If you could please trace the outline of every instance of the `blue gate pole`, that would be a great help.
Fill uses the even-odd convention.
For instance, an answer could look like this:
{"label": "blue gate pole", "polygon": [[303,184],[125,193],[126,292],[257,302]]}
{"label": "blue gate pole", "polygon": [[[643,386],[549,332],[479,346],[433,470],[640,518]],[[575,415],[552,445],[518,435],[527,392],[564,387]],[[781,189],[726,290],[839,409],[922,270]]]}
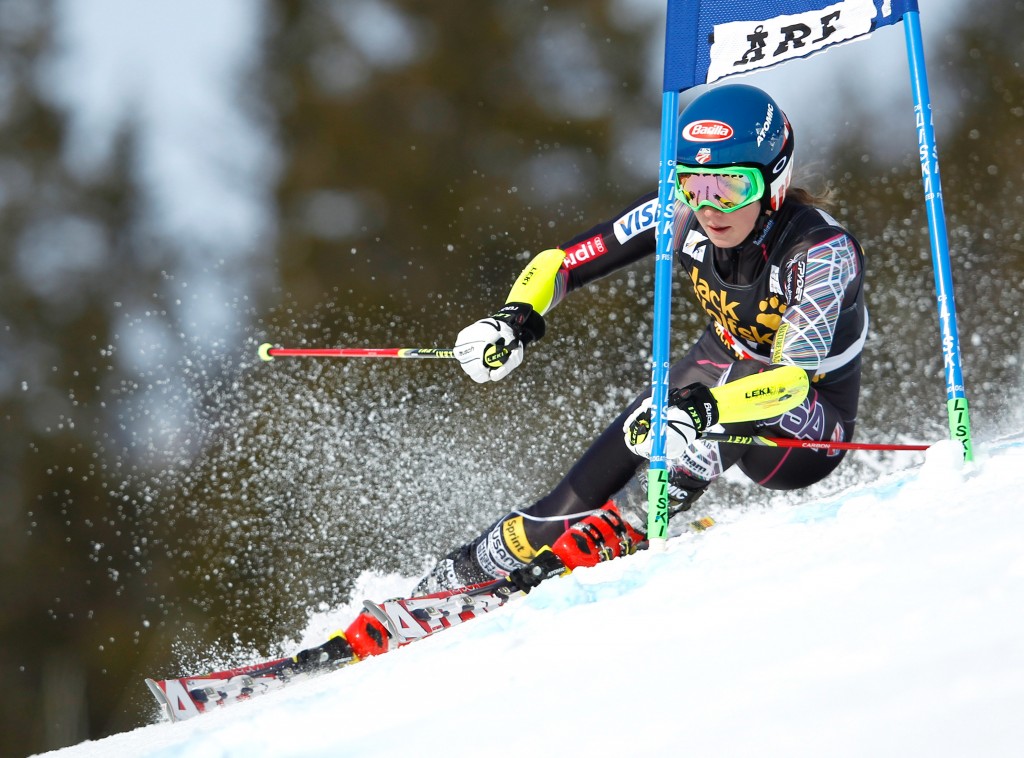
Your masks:
{"label": "blue gate pole", "polygon": [[941,336],[947,396],[947,411],[951,438],[962,443],[965,460],[973,460],[973,455],[968,406],[962,372],[954,293],[950,265],[947,233],[940,178],[938,156],[920,25],[919,12],[906,12],[903,18],[913,94],[923,182],[927,213]]}
{"label": "blue gate pole", "polygon": [[668,503],[668,462],[666,458],[666,413],[670,359],[671,302],[673,265],[672,236],[679,93],[675,91],[663,92],[660,153],[658,223],[656,234],[655,279],[652,351],[652,366],[651,433],[653,437],[648,480],[648,538],[650,550],[664,549],[668,531],[669,510]]}

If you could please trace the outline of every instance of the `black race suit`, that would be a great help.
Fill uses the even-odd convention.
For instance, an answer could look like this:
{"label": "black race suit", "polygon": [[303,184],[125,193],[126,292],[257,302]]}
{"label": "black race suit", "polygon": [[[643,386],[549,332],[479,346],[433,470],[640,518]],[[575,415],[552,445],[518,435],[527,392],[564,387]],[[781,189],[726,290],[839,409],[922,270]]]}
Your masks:
{"label": "black race suit", "polygon": [[[863,291],[864,255],[857,241],[825,212],[789,198],[777,214],[762,217],[747,241],[737,248],[719,249],[709,242],[691,211],[676,203],[673,249],[697,303],[711,319],[701,337],[670,369],[670,388],[698,382],[711,386],[757,372],[771,365],[790,364],[806,369],[812,386],[803,404],[779,417],[722,427],[728,433],[842,441],[852,438],[857,412],[863,346],[869,326]],[[623,420],[649,393],[649,388],[612,421],[552,491],[529,507],[506,514],[476,539],[446,557],[419,589],[456,586],[504,574],[529,561],[541,546],[550,545],[571,525],[619,493],[633,491],[630,501],[646,501],[635,494],[649,462],[628,450],[623,438]],[[734,463],[754,482],[773,490],[807,487],[828,475],[844,457],[840,451],[740,446],[698,440],[685,457],[671,463],[670,492],[683,509],[713,480]],[[566,294],[655,252],[656,193],[640,199],[612,220],[600,224],[560,246],[566,255],[553,283],[552,302],[534,307],[549,310]]]}

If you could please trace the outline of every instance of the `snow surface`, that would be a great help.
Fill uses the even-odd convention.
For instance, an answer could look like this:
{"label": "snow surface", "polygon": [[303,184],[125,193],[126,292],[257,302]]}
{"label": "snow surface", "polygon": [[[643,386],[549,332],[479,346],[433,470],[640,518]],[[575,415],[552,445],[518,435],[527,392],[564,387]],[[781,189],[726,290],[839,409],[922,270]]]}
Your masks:
{"label": "snow surface", "polygon": [[[974,463],[964,464],[954,443],[938,443],[911,468],[826,499],[753,510],[708,532],[675,538],[663,554],[643,553],[549,581],[528,596],[477,620],[386,655],[180,724],[160,723],[48,754],[67,758],[122,756],[499,756],[503,755],[882,756],[1018,756],[1024,737],[1024,436],[979,445]],[[354,617],[354,606],[319,615],[294,645],[313,644]],[[406,591],[409,577],[364,577],[364,590],[378,600]]]}

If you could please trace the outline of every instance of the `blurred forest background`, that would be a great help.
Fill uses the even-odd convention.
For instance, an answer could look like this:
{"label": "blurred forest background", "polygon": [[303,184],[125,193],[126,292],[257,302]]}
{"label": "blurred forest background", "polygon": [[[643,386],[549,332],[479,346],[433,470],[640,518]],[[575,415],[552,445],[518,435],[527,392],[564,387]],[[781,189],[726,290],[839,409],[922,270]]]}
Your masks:
{"label": "blurred forest background", "polygon": [[[240,134],[204,132],[200,118],[182,136],[236,192],[192,197],[212,222],[186,235],[153,188],[152,114],[130,110],[107,147],[94,153],[67,102],[84,83],[61,60],[67,44],[59,23],[71,4],[45,0],[0,0],[0,635],[0,673],[7,695],[0,716],[0,755],[21,755],[133,728],[156,718],[141,678],[273,654],[302,627],[310,610],[346,601],[355,579],[366,569],[416,575],[428,560],[506,510],[542,494],[648,376],[652,266],[641,264],[564,303],[549,319],[549,334],[510,380],[479,388],[446,362],[259,362],[254,351],[263,340],[290,346],[447,346],[461,327],[497,308],[529,256],[618,211],[656,178],[663,12],[659,2],[572,0],[557,3],[270,0],[250,4],[255,43],[233,71],[230,103],[196,104],[240,113]],[[975,1],[927,49],[932,84],[968,393],[976,440],[991,439],[1020,421],[1024,252],[1020,224],[1024,202],[1024,3]],[[890,119],[881,119],[849,77],[824,79],[824,57],[857,55],[859,43],[750,81],[768,88],[782,76],[801,76],[800,87],[840,95],[841,108],[782,102],[795,124],[804,186],[836,188],[836,214],[863,241],[868,254],[873,329],[859,433],[867,441],[939,439],[947,434],[934,290],[909,90]],[[804,499],[907,464],[914,459],[859,454]],[[763,504],[770,495],[730,481],[707,497],[707,508]],[[674,345],[686,344],[701,322],[677,285]],[[186,40],[207,27],[201,12],[184,28],[167,28],[168,39]],[[181,156],[163,155],[168,174],[182,167]],[[884,42],[903,50],[899,27]],[[890,76],[905,83],[905,63]]]}

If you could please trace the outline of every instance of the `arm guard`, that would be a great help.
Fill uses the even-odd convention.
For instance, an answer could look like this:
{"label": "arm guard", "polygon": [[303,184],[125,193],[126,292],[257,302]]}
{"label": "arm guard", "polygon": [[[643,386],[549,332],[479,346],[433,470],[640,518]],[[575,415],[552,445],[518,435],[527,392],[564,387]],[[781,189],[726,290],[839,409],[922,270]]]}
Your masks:
{"label": "arm guard", "polygon": [[566,253],[560,249],[553,248],[543,251],[535,256],[519,276],[510,291],[505,303],[524,303],[530,305],[538,314],[545,315],[565,294],[564,276],[562,274],[562,264]]}

